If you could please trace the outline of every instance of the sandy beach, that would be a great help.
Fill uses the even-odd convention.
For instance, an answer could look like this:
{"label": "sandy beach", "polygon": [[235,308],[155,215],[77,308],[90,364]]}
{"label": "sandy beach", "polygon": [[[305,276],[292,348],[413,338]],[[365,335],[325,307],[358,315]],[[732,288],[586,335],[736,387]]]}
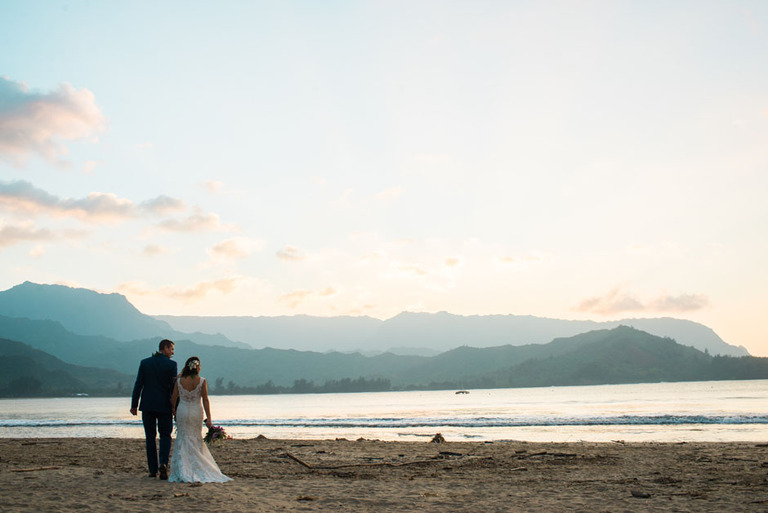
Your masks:
{"label": "sandy beach", "polygon": [[108,511],[112,512],[217,511],[246,512],[301,511],[369,512],[426,511],[517,511],[622,512],[626,511],[695,512],[768,512],[768,445],[752,443],[690,443],[678,444],[580,443],[550,444],[518,442],[452,442],[442,443],[386,442],[366,440],[301,440],[233,439],[212,449],[219,465],[235,481],[224,484],[177,484],[146,477],[143,439],[121,439],[72,438],[66,439],[0,439],[0,511]]}

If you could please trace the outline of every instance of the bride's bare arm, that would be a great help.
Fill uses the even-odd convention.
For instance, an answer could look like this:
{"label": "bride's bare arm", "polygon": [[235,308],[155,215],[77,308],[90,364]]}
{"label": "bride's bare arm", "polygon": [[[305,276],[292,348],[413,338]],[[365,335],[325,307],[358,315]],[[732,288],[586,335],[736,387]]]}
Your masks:
{"label": "bride's bare arm", "polygon": [[177,379],[174,384],[171,400],[172,413],[175,418],[176,412],[176,406],[179,395],[178,387],[179,385],[178,379]]}
{"label": "bride's bare arm", "polygon": [[210,410],[210,406],[207,389],[207,380],[205,380],[202,387],[201,394],[203,404],[206,416],[206,424],[209,429],[213,426]]}

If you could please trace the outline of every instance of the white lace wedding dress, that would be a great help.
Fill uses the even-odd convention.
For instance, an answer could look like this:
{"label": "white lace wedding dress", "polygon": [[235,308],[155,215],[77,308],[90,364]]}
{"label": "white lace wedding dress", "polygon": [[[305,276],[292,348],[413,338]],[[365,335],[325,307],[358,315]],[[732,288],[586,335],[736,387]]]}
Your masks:
{"label": "white lace wedding dress", "polygon": [[178,381],[179,402],[176,413],[176,421],[177,433],[172,456],[168,481],[173,482],[226,482],[232,480],[221,472],[203,439],[202,430],[204,415],[201,398],[201,390],[205,380],[201,378],[197,386],[191,391],[186,390]]}

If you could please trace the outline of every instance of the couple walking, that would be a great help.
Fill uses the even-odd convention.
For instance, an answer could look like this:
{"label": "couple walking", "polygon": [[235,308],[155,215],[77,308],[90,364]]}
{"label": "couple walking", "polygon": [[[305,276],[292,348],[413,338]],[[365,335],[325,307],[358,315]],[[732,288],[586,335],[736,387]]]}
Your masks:
{"label": "couple walking", "polygon": [[[135,416],[141,410],[146,439],[146,452],[150,478],[158,477],[174,482],[225,482],[231,480],[220,471],[202,437],[203,409],[206,416],[205,422],[208,428],[212,427],[206,380],[199,376],[201,364],[198,357],[190,357],[177,378],[177,363],[171,359],[174,353],[174,343],[164,338],[159,345],[159,351],[152,356],[141,361],[133,391],[130,413]],[[169,470],[169,459],[172,440],[171,435],[174,417],[176,418],[177,434],[172,463]],[[160,436],[159,455],[156,441],[158,431]]]}

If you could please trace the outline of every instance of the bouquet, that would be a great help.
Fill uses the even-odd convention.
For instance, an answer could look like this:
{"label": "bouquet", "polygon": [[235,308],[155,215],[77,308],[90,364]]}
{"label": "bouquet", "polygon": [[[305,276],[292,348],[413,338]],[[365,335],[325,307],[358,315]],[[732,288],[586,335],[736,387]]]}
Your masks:
{"label": "bouquet", "polygon": [[204,442],[209,445],[214,445],[223,441],[233,438],[227,434],[225,430],[222,426],[212,426],[208,431],[204,438]]}

